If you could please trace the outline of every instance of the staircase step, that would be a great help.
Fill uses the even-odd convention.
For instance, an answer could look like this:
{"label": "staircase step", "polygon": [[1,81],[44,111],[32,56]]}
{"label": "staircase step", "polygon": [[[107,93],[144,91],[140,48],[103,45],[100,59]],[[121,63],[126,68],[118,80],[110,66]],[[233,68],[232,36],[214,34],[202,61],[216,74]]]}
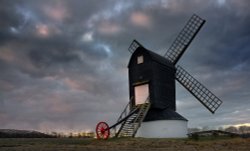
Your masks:
{"label": "staircase step", "polygon": [[139,110],[137,113],[135,113],[132,115],[127,119],[126,120],[121,126],[119,131],[118,132],[117,137],[133,137],[136,133],[138,129],[139,128],[141,123],[145,117],[150,106],[150,105],[151,104],[148,103],[138,106]]}

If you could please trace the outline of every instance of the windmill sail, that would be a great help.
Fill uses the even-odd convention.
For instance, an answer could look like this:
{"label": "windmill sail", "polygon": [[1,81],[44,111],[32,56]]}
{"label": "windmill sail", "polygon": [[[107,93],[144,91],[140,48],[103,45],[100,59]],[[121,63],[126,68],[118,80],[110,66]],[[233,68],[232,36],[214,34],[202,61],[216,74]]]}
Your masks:
{"label": "windmill sail", "polygon": [[194,96],[211,112],[214,113],[219,107],[222,103],[222,101],[211,92],[204,86],[188,73],[188,72],[184,70],[181,66],[177,65],[176,70],[177,68],[176,74],[176,78],[178,82],[182,85]]}
{"label": "windmill sail", "polygon": [[182,30],[181,31],[175,40],[167,51],[164,56],[165,56],[174,64],[176,64],[184,52],[190,44],[201,28],[205,22],[205,20],[194,14],[189,20]]}
{"label": "windmill sail", "polygon": [[133,40],[133,41],[130,45],[128,49],[129,51],[129,52],[133,53],[138,47],[143,47],[137,40]]}

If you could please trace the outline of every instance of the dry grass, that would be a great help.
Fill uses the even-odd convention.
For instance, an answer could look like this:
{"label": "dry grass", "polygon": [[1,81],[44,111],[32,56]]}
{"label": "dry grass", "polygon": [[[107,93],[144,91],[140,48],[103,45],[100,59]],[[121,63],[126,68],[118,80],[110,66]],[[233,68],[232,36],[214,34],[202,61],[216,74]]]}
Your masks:
{"label": "dry grass", "polygon": [[102,140],[89,139],[71,138],[41,138],[37,139],[27,138],[16,138],[12,139],[0,139],[0,151],[86,151],[117,151],[115,150],[124,151],[164,151],[211,151],[250,151],[250,139],[243,139],[239,138],[227,139],[205,140],[196,141],[188,139],[156,139],[134,138],[130,138],[110,139],[106,141]]}

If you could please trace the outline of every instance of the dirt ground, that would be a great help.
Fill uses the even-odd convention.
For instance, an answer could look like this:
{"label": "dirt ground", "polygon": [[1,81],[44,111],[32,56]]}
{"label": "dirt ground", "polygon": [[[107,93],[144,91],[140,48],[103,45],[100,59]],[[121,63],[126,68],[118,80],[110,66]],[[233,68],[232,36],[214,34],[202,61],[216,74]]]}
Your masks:
{"label": "dirt ground", "polygon": [[12,139],[0,139],[0,151],[250,151],[250,139],[235,138],[225,139],[201,140],[196,141],[188,139],[156,139],[134,138],[126,138],[103,140],[90,139],[78,138],[36,138],[38,139],[30,138],[14,138]]}

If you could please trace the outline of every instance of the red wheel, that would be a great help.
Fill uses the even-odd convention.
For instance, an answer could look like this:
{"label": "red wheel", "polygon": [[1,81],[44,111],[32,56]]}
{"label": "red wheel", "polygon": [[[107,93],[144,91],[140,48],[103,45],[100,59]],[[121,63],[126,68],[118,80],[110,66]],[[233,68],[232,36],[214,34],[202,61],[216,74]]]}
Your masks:
{"label": "red wheel", "polygon": [[99,122],[96,127],[96,131],[97,139],[108,139],[108,138],[110,134],[110,130],[108,124],[104,122]]}

